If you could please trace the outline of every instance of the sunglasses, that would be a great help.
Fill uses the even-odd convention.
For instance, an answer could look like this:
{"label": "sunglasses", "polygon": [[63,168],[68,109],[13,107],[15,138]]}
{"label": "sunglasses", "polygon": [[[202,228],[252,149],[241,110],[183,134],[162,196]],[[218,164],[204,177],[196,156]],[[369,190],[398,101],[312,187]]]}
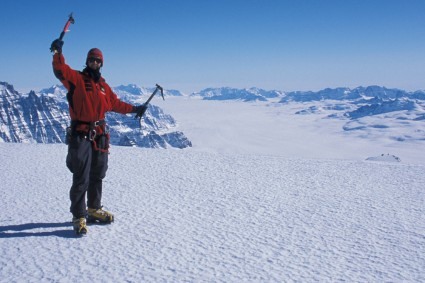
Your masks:
{"label": "sunglasses", "polygon": [[99,64],[103,63],[101,62],[103,61],[99,58],[96,58],[92,57],[88,59],[88,62],[91,63],[95,62]]}

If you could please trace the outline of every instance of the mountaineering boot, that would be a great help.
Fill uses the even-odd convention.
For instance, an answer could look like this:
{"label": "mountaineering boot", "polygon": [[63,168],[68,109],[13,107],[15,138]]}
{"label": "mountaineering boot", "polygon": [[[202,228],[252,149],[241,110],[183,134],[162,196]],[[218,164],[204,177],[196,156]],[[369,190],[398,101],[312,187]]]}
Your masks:
{"label": "mountaineering boot", "polygon": [[84,235],[87,233],[86,218],[83,217],[79,218],[73,217],[72,221],[73,223],[73,228],[74,230],[77,235]]}
{"label": "mountaineering boot", "polygon": [[88,215],[87,219],[89,223],[98,222],[108,224],[112,223],[114,221],[114,217],[113,214],[101,208],[97,209],[92,208],[88,208]]}

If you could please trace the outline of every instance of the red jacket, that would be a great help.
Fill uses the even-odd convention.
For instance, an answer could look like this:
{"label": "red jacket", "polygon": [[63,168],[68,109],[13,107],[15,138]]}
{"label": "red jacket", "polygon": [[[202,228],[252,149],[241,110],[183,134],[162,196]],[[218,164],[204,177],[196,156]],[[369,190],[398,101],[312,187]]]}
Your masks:
{"label": "red jacket", "polygon": [[87,74],[71,69],[65,62],[64,55],[56,53],[53,57],[53,70],[55,75],[62,83],[68,91],[67,97],[69,104],[69,109],[71,120],[77,120],[87,122],[93,122],[103,120],[106,112],[111,111],[126,114],[131,112],[133,107],[132,105],[121,101],[102,77],[96,82]]}

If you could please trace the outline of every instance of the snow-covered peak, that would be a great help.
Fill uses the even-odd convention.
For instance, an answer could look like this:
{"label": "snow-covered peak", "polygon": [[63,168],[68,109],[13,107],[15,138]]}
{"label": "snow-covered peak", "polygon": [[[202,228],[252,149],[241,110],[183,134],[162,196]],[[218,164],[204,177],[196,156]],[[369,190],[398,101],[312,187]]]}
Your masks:
{"label": "snow-covered peak", "polygon": [[273,98],[282,97],[284,94],[284,92],[276,90],[265,90],[260,88],[254,87],[252,87],[246,90],[249,92],[254,93],[262,96],[266,98]]}
{"label": "snow-covered peak", "polygon": [[[144,103],[149,96],[154,92],[156,87],[140,87],[135,84],[130,84],[126,85],[121,85],[112,88],[115,93],[119,96],[121,100],[135,103],[139,104]],[[181,92],[177,90],[171,90],[163,89],[164,96],[184,96]]]}
{"label": "snow-covered peak", "polygon": [[146,88],[142,88],[138,86],[135,84],[129,84],[127,85],[120,85],[114,88],[115,91],[119,92],[121,91],[126,92],[133,95],[143,95],[148,94],[148,90]]}
{"label": "snow-covered peak", "polygon": [[164,96],[186,96],[186,95],[178,90],[173,89],[169,89],[169,90],[164,89]]}
{"label": "snow-covered peak", "polygon": [[281,96],[283,92],[275,91],[267,91],[262,89],[256,88],[242,89],[227,87],[222,87],[220,88],[207,88],[198,92],[192,94],[192,96],[197,96],[201,97],[205,100],[231,100],[254,101],[267,101],[268,98],[273,98]]}
{"label": "snow-covered peak", "polygon": [[11,92],[15,92],[13,85],[10,84],[6,82],[1,82],[0,80],[0,91],[4,91],[7,90]]}
{"label": "snow-covered peak", "polygon": [[361,98],[361,93],[356,89],[352,90],[348,88],[342,87],[337,88],[326,88],[322,90],[316,92],[312,91],[299,91],[289,92],[282,98],[280,102],[283,103],[291,101],[300,102],[306,102],[328,100],[350,100],[357,99]]}
{"label": "snow-covered peak", "polygon": [[63,85],[55,84],[48,88],[45,88],[39,91],[39,93],[49,95],[61,96],[66,95],[67,91],[65,87]]}
{"label": "snow-covered peak", "polygon": [[0,82],[0,102],[9,101],[10,104],[11,102],[12,101],[18,99],[23,95],[14,89],[13,85],[9,84],[6,82]]}

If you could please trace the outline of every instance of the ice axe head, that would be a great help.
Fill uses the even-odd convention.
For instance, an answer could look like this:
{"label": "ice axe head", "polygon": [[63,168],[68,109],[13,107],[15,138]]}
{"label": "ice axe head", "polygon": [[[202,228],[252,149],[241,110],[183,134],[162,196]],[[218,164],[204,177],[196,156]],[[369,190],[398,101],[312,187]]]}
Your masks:
{"label": "ice axe head", "polygon": [[74,24],[75,22],[74,17],[73,19],[73,14],[72,12],[69,16],[69,19],[70,23]]}
{"label": "ice axe head", "polygon": [[161,93],[163,100],[165,100],[164,96],[163,89],[159,84],[156,84],[156,86],[161,92]]}
{"label": "ice axe head", "polygon": [[74,18],[73,17],[72,12],[69,16],[69,17],[63,29],[63,30],[60,35],[59,39],[62,40],[66,32],[70,31],[69,30],[68,27],[69,29],[70,24],[74,24],[75,22]]}
{"label": "ice axe head", "polygon": [[64,29],[63,30],[64,32],[68,32],[69,31],[68,29],[70,25],[70,24],[74,24],[75,22],[74,18],[73,17],[72,12],[69,16],[69,18],[65,25]]}

